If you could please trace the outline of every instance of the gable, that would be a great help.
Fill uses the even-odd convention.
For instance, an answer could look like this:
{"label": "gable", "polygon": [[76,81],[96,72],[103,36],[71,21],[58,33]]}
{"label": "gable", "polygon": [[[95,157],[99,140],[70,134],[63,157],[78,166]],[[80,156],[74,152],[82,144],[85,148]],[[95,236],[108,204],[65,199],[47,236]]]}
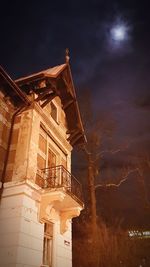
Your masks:
{"label": "gable", "polygon": [[29,96],[31,92],[36,94],[36,98],[35,101],[39,103],[42,108],[43,108],[48,104],[57,96],[59,96],[61,100],[62,107],[66,115],[67,125],[68,130],[67,133],[69,136],[68,140],[72,146],[82,144],[87,141],[86,140],[79,110],[78,104],[74,87],[70,67],[67,63],[33,74],[29,76],[18,79],[15,82],[22,90],[24,92]]}

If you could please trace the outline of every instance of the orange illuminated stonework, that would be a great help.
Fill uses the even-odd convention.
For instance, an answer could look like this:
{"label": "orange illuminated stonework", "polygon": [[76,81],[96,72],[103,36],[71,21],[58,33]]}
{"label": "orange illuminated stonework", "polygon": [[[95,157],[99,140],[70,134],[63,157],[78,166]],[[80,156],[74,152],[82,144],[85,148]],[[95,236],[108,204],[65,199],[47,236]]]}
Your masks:
{"label": "orange illuminated stonework", "polygon": [[15,267],[32,266],[38,267],[42,266],[49,267],[72,267],[71,230],[71,219],[79,215],[83,207],[82,189],[81,185],[71,172],[71,152],[74,146],[83,144],[86,140],[80,116],[79,109],[73,84],[69,63],[67,58],[66,63],[17,80],[13,81],[1,67],[0,70],[0,130],[0,181],[1,191],[0,214],[0,229],[1,233],[0,246],[0,267],[11,266]]}

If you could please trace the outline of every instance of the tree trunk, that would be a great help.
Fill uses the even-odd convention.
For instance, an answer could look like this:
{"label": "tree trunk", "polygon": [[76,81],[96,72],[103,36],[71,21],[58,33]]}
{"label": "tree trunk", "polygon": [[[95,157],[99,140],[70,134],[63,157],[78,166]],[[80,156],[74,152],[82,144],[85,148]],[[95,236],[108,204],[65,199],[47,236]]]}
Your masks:
{"label": "tree trunk", "polygon": [[98,241],[99,243],[98,236],[98,232],[97,219],[96,202],[95,185],[95,174],[94,167],[91,155],[90,153],[88,156],[88,185],[90,200],[90,213],[91,231],[91,236],[92,244],[91,242],[92,247],[91,248],[91,252],[94,258],[94,265],[95,267],[99,267],[99,258],[100,260],[99,251]]}
{"label": "tree trunk", "polygon": [[94,169],[93,162],[91,156],[91,154],[89,154],[88,157],[88,184],[90,200],[90,211],[91,219],[90,217],[93,233],[94,235],[97,231],[97,220],[96,203],[95,186],[95,182]]}

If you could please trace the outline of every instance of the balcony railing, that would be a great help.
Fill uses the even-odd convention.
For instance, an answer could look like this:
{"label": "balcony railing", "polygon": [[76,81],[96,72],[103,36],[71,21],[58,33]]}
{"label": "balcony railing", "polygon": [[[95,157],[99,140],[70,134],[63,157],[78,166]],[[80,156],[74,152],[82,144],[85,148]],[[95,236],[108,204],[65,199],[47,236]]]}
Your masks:
{"label": "balcony railing", "polygon": [[82,186],[76,178],[68,171],[61,165],[53,167],[42,169],[38,171],[37,175],[36,182],[41,188],[45,189],[60,188],[64,188],[68,194],[72,196],[72,197],[83,205],[83,201]]}

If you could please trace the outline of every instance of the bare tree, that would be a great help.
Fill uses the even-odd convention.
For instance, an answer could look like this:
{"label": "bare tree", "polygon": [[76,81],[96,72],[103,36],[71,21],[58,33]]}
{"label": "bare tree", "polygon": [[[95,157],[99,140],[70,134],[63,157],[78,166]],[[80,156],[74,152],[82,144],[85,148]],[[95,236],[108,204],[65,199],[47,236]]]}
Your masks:
{"label": "bare tree", "polygon": [[[100,170],[99,165],[100,161],[103,156],[103,154],[108,152],[115,153],[119,150],[111,150],[111,142],[112,135],[115,125],[114,121],[108,113],[103,111],[97,113],[97,116],[93,111],[91,105],[90,94],[86,96],[86,101],[81,102],[84,103],[82,115],[83,115],[84,126],[86,129],[87,143],[81,148],[84,153],[87,164],[87,177],[88,193],[89,201],[88,206],[90,222],[90,228],[91,236],[90,238],[91,242],[89,246],[91,246],[91,251],[92,255],[95,255],[95,267],[99,266],[100,259],[99,254],[99,249],[98,242],[99,244],[98,227],[97,220],[96,197],[96,192],[95,194],[96,187],[95,183],[97,175],[99,175]],[[108,147],[107,151],[105,150],[106,142]]]}
{"label": "bare tree", "polygon": [[[129,146],[129,142],[122,145],[118,148],[112,146],[112,138],[115,127],[115,122],[111,116],[108,112],[100,111],[93,112],[91,104],[90,94],[86,94],[86,101],[80,101],[85,104],[82,107],[83,111],[82,111],[84,126],[86,130],[87,142],[82,148],[82,150],[84,153],[87,165],[87,177],[88,193],[89,201],[88,206],[90,222],[87,227],[87,231],[90,231],[90,237],[88,237],[89,242],[88,247],[90,250],[92,260],[94,256],[94,266],[99,267],[108,266],[103,261],[104,257],[106,263],[106,256],[105,252],[106,248],[105,244],[109,245],[116,246],[116,259],[112,258],[111,266],[122,266],[121,263],[116,263],[121,256],[117,256],[117,248],[119,253],[119,248],[118,244],[119,240],[112,233],[102,222],[101,217],[98,224],[97,218],[96,195],[96,190],[101,187],[111,188],[112,187],[118,188],[124,183],[126,182],[131,173],[136,175],[141,186],[141,194],[144,202],[148,204],[148,197],[142,171],[143,166],[139,164],[126,166],[122,168],[122,172],[119,179],[116,179],[116,182],[102,183],[100,181],[97,183],[96,178],[100,176],[101,172],[100,163],[103,159],[104,155],[107,153],[114,155],[122,151],[126,150]],[[124,242],[126,238],[126,232],[124,237],[121,231],[122,241],[125,237]],[[150,160],[146,158],[147,163],[149,164]],[[129,252],[127,248],[125,250]],[[108,263],[110,266],[110,261]],[[111,243],[109,243],[111,239]],[[110,255],[107,257],[111,257]]]}

